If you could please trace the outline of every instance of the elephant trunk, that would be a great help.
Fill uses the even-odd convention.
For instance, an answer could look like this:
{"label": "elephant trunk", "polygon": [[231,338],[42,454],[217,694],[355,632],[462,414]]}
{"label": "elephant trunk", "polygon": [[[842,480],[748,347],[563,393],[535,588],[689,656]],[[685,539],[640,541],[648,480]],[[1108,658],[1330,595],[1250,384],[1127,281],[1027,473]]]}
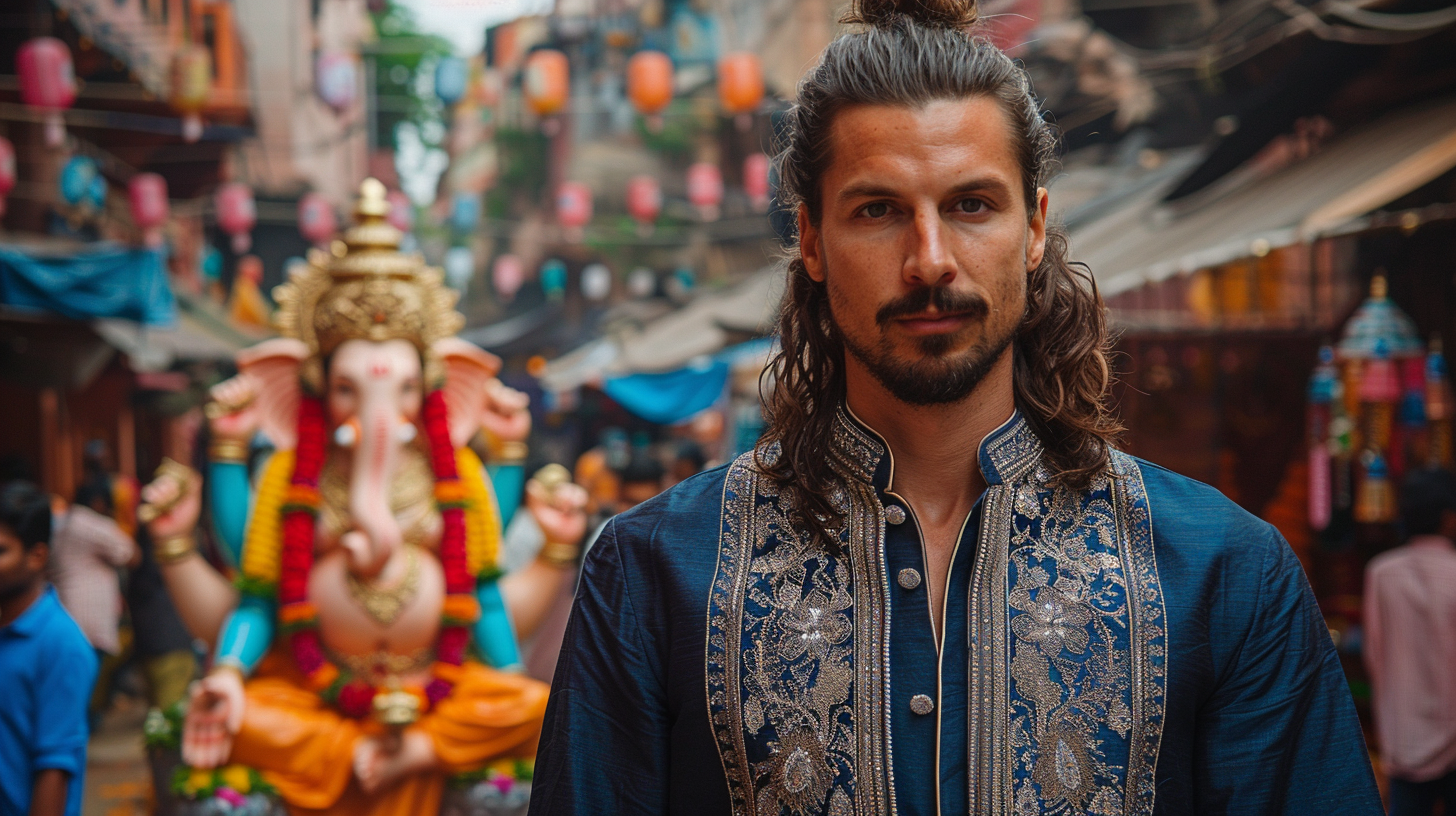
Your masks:
{"label": "elephant trunk", "polygon": [[401,443],[397,432],[398,414],[385,406],[368,406],[360,414],[359,436],[352,468],[349,496],[349,510],[355,525],[368,537],[367,545],[348,548],[351,572],[364,577],[376,576],[402,544],[402,533],[392,511],[390,489],[400,456]]}

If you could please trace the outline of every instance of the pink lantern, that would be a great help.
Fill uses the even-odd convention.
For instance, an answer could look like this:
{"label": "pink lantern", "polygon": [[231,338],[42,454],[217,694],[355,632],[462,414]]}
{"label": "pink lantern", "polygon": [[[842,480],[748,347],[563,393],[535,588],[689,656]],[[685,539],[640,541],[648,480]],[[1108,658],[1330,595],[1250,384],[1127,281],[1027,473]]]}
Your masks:
{"label": "pink lantern", "polygon": [[763,153],[753,153],[745,158],[743,168],[744,188],[754,209],[760,212],[767,211],[770,200],[770,184],[769,180],[770,166],[769,157]]}
{"label": "pink lantern", "polygon": [[16,161],[12,142],[0,136],[0,216],[4,216],[5,208],[5,198],[13,188],[16,182]]}
{"label": "pink lantern", "polygon": [[299,232],[314,245],[322,247],[327,245],[334,235],[336,230],[335,212],[323,194],[312,192],[303,196],[300,200],[298,210]]}
{"label": "pink lantern", "polygon": [[133,221],[142,232],[145,244],[154,247],[162,243],[162,229],[169,217],[169,205],[166,179],[154,173],[141,173],[132,178],[128,186],[128,198]]}
{"label": "pink lantern", "polygon": [[662,209],[663,199],[661,189],[657,180],[649,175],[639,175],[629,179],[626,193],[628,210],[632,218],[637,222],[639,235],[649,235],[652,231],[654,224]]}
{"label": "pink lantern", "polygon": [[412,230],[414,221],[414,211],[412,203],[406,194],[399,190],[394,190],[387,193],[386,200],[389,208],[387,219],[389,224],[402,232],[408,233]]}
{"label": "pink lantern", "polygon": [[688,200],[698,211],[703,220],[716,220],[718,216],[718,209],[723,197],[723,184],[721,172],[714,163],[700,162],[689,166],[687,175]]}
{"label": "pink lantern", "polygon": [[217,192],[215,201],[218,223],[223,232],[230,235],[233,252],[240,255],[247,252],[251,244],[250,233],[256,223],[256,207],[252,191],[247,185],[236,182],[223,185]]}
{"label": "pink lantern", "polygon": [[74,71],[71,55],[66,45],[53,37],[39,37],[26,42],[17,53],[16,62],[20,80],[22,101],[28,105],[45,111],[45,142],[52,147],[60,146],[65,134],[62,111],[73,104],[76,94]]}
{"label": "pink lantern", "polygon": [[496,290],[504,301],[511,300],[523,284],[525,279],[525,269],[520,257],[508,254],[498,257],[493,266],[492,273],[492,280]]}
{"label": "pink lantern", "polygon": [[581,240],[584,226],[591,221],[593,212],[592,192],[588,186],[579,182],[565,182],[558,189],[556,200],[556,209],[558,221],[566,231],[568,240],[576,242]]}

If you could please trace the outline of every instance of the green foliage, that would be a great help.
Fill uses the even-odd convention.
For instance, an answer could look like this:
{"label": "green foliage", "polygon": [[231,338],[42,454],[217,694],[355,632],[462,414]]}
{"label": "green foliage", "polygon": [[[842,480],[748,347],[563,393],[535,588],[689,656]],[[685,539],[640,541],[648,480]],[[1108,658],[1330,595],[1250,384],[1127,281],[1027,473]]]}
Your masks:
{"label": "green foliage", "polygon": [[487,216],[493,218],[510,218],[516,205],[511,196],[525,197],[527,206],[546,204],[547,194],[550,141],[539,129],[518,129],[501,127],[495,131],[495,142],[498,153],[499,173],[498,180],[487,195],[484,209]]}
{"label": "green foliage", "polygon": [[179,700],[167,709],[152,708],[148,711],[143,727],[145,745],[148,749],[175,750],[180,748],[183,721],[185,714],[185,700]]}
{"label": "green foliage", "polygon": [[407,121],[418,125],[442,119],[443,107],[432,91],[432,78],[421,77],[420,68],[432,71],[437,58],[450,52],[449,42],[439,36],[420,33],[411,10],[395,2],[388,2],[382,12],[370,14],[379,40],[366,48],[365,57],[374,63],[374,91],[376,104],[377,146],[394,149],[396,127]]}

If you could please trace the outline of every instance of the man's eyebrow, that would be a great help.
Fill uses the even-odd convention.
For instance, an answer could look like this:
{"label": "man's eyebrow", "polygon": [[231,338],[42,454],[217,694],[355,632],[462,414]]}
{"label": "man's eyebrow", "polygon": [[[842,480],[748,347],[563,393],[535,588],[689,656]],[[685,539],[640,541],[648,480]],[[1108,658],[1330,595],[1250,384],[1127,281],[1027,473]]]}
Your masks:
{"label": "man's eyebrow", "polygon": [[[836,197],[840,201],[864,198],[897,198],[901,196],[901,192],[893,188],[874,182],[867,181],[851,183],[840,190]],[[984,176],[967,180],[947,190],[947,195],[953,195],[977,192],[983,192],[998,196],[1010,195],[1011,189],[1006,182],[996,176]]]}

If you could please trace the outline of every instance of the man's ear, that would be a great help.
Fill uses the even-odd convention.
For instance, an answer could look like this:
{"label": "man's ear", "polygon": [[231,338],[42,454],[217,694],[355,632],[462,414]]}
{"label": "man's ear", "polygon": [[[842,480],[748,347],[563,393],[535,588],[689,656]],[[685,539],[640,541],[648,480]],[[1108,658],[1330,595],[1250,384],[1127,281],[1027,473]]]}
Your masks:
{"label": "man's ear", "polygon": [[1045,251],[1047,216],[1049,197],[1046,188],[1038,188],[1035,206],[1030,218],[1026,262],[1026,270],[1029,274],[1041,265]]}
{"label": "man's ear", "polygon": [[806,271],[810,278],[816,282],[823,283],[825,279],[823,272],[824,266],[817,229],[811,222],[806,205],[801,203],[798,209],[798,229],[800,254],[805,266]]}
{"label": "man's ear", "polygon": [[33,573],[41,573],[45,571],[49,560],[49,543],[41,542],[33,545],[25,551],[24,556],[27,566]]}

